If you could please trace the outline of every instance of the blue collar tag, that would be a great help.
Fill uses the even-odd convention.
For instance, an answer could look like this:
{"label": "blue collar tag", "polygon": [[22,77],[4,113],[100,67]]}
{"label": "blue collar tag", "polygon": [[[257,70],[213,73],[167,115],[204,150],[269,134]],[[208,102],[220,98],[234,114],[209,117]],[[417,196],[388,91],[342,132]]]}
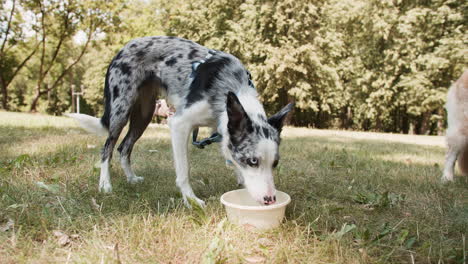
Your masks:
{"label": "blue collar tag", "polygon": [[225,160],[226,166],[229,167],[234,166],[233,162],[230,160]]}

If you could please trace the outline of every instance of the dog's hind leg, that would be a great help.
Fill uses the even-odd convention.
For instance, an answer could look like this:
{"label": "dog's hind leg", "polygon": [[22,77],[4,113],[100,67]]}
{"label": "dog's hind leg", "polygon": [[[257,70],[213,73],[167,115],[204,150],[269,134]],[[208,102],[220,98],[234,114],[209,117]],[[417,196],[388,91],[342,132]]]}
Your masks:
{"label": "dog's hind leg", "polygon": [[130,159],[134,144],[141,136],[151,121],[154,112],[156,101],[156,90],[151,85],[140,87],[140,94],[138,99],[131,111],[129,129],[121,144],[119,145],[118,150],[120,153],[120,157],[121,165],[125,173],[129,183],[135,183],[143,181],[144,178],[135,175],[131,167]]}
{"label": "dog's hind leg", "polygon": [[121,113],[121,117],[117,118],[113,118],[109,128],[109,135],[102,150],[101,168],[99,186],[99,190],[103,192],[112,192],[112,187],[110,179],[110,175],[109,166],[111,160],[114,147],[123,128],[126,124],[128,120],[128,113]]}
{"label": "dog's hind leg", "polygon": [[[130,112],[135,102],[136,97],[136,93],[127,93],[126,97],[121,96],[117,98],[113,101],[111,111],[109,115],[109,135],[102,150],[101,171],[100,175],[99,190],[103,192],[108,192],[112,191],[109,167],[115,145],[124,127],[128,121]],[[128,90],[132,90],[129,87]]]}
{"label": "dog's hind leg", "polygon": [[189,173],[188,150],[189,135],[193,128],[193,126],[188,119],[176,114],[176,115],[172,117],[169,123],[171,134],[171,139],[174,159],[176,174],[176,183],[182,193],[185,204],[190,207],[188,200],[189,198],[195,200],[199,205],[203,206],[206,204],[201,199],[197,198],[193,191],[189,182]]}

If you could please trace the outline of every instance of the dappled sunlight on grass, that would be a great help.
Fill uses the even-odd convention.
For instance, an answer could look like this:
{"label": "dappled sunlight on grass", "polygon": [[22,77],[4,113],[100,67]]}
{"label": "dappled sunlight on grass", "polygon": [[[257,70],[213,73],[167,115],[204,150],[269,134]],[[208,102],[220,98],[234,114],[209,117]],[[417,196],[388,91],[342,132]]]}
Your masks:
{"label": "dappled sunlight on grass", "polygon": [[26,138],[20,141],[15,144],[9,144],[5,146],[4,151],[12,156],[19,154],[17,153],[24,154],[21,152],[27,149],[27,151],[25,154],[34,155],[49,155],[60,150],[65,147],[66,148],[72,147],[77,148],[88,148],[92,149],[96,148],[99,150],[101,147],[101,143],[93,136],[77,134],[73,133],[74,134],[62,135],[53,135],[46,137],[40,136],[38,137]]}
{"label": "dappled sunlight on grass", "polygon": [[292,138],[309,137],[326,137],[326,138],[339,140],[343,142],[347,142],[347,140],[356,140],[360,139],[365,140],[372,140],[394,142],[413,144],[418,145],[432,146],[436,146],[445,147],[445,142],[443,136],[432,136],[412,135],[394,134],[371,132],[348,131],[342,130],[328,130],[304,128],[286,127],[284,136]]}
{"label": "dappled sunlight on grass", "polygon": [[50,127],[59,128],[76,127],[76,124],[74,120],[70,118],[61,116],[53,116],[41,114],[32,114],[24,113],[8,112],[0,111],[0,118],[2,126],[12,126],[34,128]]}
{"label": "dappled sunlight on grass", "polygon": [[443,161],[437,156],[429,155],[431,156],[425,156],[411,155],[399,153],[397,154],[378,155],[377,157],[381,159],[381,160],[398,162],[403,163],[408,165],[415,164],[426,165],[439,166],[439,167],[443,166]]}

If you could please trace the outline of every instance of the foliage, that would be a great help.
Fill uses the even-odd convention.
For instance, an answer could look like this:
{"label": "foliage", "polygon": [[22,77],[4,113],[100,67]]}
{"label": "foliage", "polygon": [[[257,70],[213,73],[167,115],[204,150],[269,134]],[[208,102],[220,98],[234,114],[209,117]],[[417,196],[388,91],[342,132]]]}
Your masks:
{"label": "foliage", "polygon": [[[212,48],[229,52],[239,57],[252,73],[256,86],[268,112],[272,113],[291,100],[296,102],[295,113],[290,121],[293,125],[425,134],[443,133],[445,123],[444,106],[447,89],[461,74],[468,64],[468,2],[460,0],[407,1],[395,0],[316,0],[312,1],[296,0],[202,0],[186,1],[153,0],[149,1],[137,0],[124,4],[111,4],[107,1],[92,2],[93,9],[109,15],[98,32],[105,32],[104,36],[93,41],[81,60],[67,73],[68,77],[60,79],[61,74],[70,62],[68,58],[78,58],[81,46],[69,38],[87,23],[77,14],[77,25],[69,28],[67,48],[53,61],[54,48],[60,38],[59,22],[64,16],[52,17],[48,24],[53,35],[46,60],[51,66],[51,72],[38,89],[41,72],[40,45],[31,60],[27,61],[27,70],[21,70],[5,97],[14,110],[27,110],[38,91],[45,91],[38,100],[43,106],[38,110],[57,114],[71,110],[69,90],[70,84],[84,85],[88,113],[99,114],[103,108],[102,94],[105,71],[111,59],[126,42],[133,38],[149,35],[173,35],[187,38]],[[19,12],[13,21],[9,45],[24,52],[10,52],[2,58],[0,65],[7,79],[33,50],[41,39],[39,34],[34,38],[26,37],[21,26],[23,13]],[[91,2],[71,3],[78,8],[90,7]],[[1,14],[2,26],[8,19],[8,7]],[[19,0],[18,4],[34,6],[31,2]],[[52,89],[55,81],[61,79],[58,85]],[[49,3],[63,3],[57,0]]]}
{"label": "foliage", "polygon": [[[8,94],[18,95],[15,90],[22,90],[21,96],[16,103],[16,110],[26,110],[20,106],[27,105],[30,111],[42,110],[51,113],[61,113],[69,107],[70,85],[80,79],[74,78],[72,70],[79,73],[79,69],[75,67],[89,48],[92,40],[98,39],[100,34],[105,33],[111,29],[116,20],[115,14],[111,13],[119,6],[118,2],[109,3],[108,1],[31,1],[27,0],[17,1],[13,0],[2,2],[3,7],[9,3],[13,6],[6,12],[1,12],[2,20],[10,20],[12,26],[6,23],[1,38],[3,42],[1,56],[3,62],[7,61],[11,63],[1,63],[2,72],[12,74],[2,74],[2,84],[3,108],[8,109],[10,101],[16,99]],[[38,108],[39,100],[48,103]],[[27,69],[19,72],[22,67]],[[80,40],[76,36],[81,36]],[[14,87],[9,87],[10,83]]]}

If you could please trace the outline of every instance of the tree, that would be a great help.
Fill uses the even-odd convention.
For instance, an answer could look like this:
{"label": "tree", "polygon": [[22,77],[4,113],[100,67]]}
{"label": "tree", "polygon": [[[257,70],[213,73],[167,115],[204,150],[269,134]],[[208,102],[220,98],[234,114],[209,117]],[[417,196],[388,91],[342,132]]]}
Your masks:
{"label": "tree", "polygon": [[132,1],[121,7],[119,19],[104,38],[100,42],[95,44],[91,50],[83,57],[83,63],[86,70],[84,73],[82,82],[86,88],[84,99],[88,102],[93,113],[97,114],[102,112],[104,108],[103,91],[106,71],[112,59],[125,44],[132,39],[145,36],[164,35],[164,26],[169,17],[168,11],[172,6],[177,4],[175,1],[159,0],[150,1],[139,0]]}
{"label": "tree", "polygon": [[[0,28],[0,37],[1,41],[0,52],[0,81],[2,97],[2,108],[9,111],[9,87],[13,80],[15,79],[26,64],[38,50],[39,44],[34,41],[29,41],[25,39],[25,30],[22,24],[22,18],[20,13],[17,8],[19,4],[17,0],[12,0],[10,3],[11,7],[7,7],[7,1],[1,1],[0,22],[6,26]],[[17,54],[26,54],[27,55],[22,57]],[[24,50],[29,46],[30,50]]]}
{"label": "tree", "polygon": [[290,100],[296,101],[295,124],[319,127],[335,127],[408,133],[412,128],[417,133],[440,133],[445,94],[450,83],[457,78],[467,64],[466,28],[467,24],[467,1],[394,1],[360,0],[295,1],[253,0],[241,1],[211,0],[177,5],[169,11],[170,17],[167,33],[192,39],[212,48],[224,50],[238,56],[252,73],[258,90],[264,103],[269,111],[275,110]]}
{"label": "tree", "polygon": [[[238,57],[252,74],[254,82],[267,111],[271,114],[290,101],[297,102],[291,124],[305,126],[429,134],[441,133],[445,122],[443,105],[448,88],[468,64],[467,14],[468,2],[460,0],[405,1],[353,0],[202,0],[185,1],[181,0],[139,0],[123,4],[105,1],[68,1],[10,0],[2,3],[0,33],[5,37],[0,39],[4,46],[1,50],[0,75],[2,107],[17,110],[45,111],[58,114],[66,110],[71,84],[86,87],[84,98],[94,113],[102,111],[103,84],[106,70],[113,57],[130,39],[150,35],[170,35],[188,38],[211,48],[226,51]],[[27,23],[21,18],[26,10],[32,14],[32,22]],[[85,36],[80,44],[72,39],[80,32]],[[24,25],[31,27],[26,36]],[[96,35],[105,32],[98,41]]]}
{"label": "tree", "polygon": [[[41,44],[39,64],[35,92],[31,102],[30,111],[33,112],[37,110],[37,103],[42,96],[57,88],[62,83],[63,79],[70,71],[82,58],[88,49],[91,41],[98,33],[102,33],[109,29],[112,24],[115,15],[110,12],[117,5],[104,0],[100,1],[62,1],[58,0],[52,1],[32,1],[27,3],[27,7],[34,12],[38,22],[35,26],[36,30],[36,38],[40,39]],[[51,78],[51,72],[57,64],[57,60],[64,54],[63,48],[67,42],[73,41],[73,36],[80,32],[84,32],[85,38],[84,42],[80,48],[80,52],[73,58],[69,58],[67,63],[55,68],[59,72],[55,78]]]}

